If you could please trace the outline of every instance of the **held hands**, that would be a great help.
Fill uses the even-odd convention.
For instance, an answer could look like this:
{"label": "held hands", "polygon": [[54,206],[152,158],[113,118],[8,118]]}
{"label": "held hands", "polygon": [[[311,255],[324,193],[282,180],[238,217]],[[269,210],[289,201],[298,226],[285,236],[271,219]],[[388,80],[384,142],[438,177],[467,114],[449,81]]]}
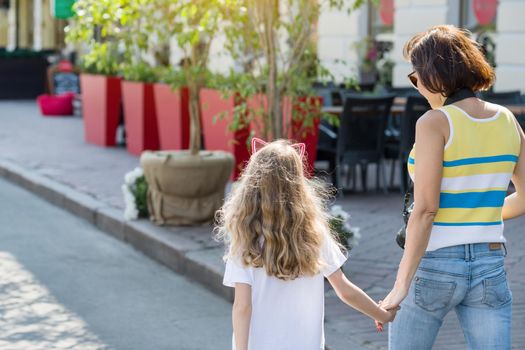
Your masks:
{"label": "held hands", "polygon": [[396,316],[397,312],[400,308],[399,306],[391,309],[386,309],[381,306],[381,300],[379,303],[380,308],[384,311],[384,315],[382,319],[380,320],[376,320],[375,322],[377,331],[382,333],[383,329],[383,324],[390,322],[392,322]]}
{"label": "held hands", "polygon": [[403,288],[398,288],[397,289],[395,285],[393,290],[389,293],[385,299],[379,302],[379,306],[387,312],[393,317],[385,321],[381,320],[375,320],[376,328],[379,331],[383,331],[383,324],[389,322],[393,321],[395,317],[397,312],[400,308],[400,304],[406,297],[409,291]]}

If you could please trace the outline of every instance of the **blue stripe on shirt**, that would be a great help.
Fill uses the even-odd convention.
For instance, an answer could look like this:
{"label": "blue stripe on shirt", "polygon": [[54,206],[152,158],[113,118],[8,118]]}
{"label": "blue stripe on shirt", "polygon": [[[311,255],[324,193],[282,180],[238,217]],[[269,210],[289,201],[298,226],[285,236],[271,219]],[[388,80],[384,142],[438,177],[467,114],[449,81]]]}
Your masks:
{"label": "blue stripe on shirt", "polygon": [[468,165],[481,164],[501,162],[518,162],[518,157],[514,155],[498,155],[500,156],[479,157],[471,158],[467,158],[450,161],[443,161],[443,167],[451,167]]}
{"label": "blue stripe on shirt", "polygon": [[493,226],[500,225],[502,224],[501,220],[496,222],[463,222],[459,223],[441,222],[434,222],[433,225],[438,226]]}
{"label": "blue stripe on shirt", "polygon": [[488,191],[484,192],[449,193],[440,193],[440,208],[470,208],[493,207],[502,207],[507,193],[506,191]]}
{"label": "blue stripe on shirt", "polygon": [[[468,165],[482,164],[502,162],[517,162],[519,158],[514,155],[500,155],[498,156],[480,157],[459,159],[451,161],[443,161],[443,167],[452,167]],[[414,165],[415,163],[415,159],[409,156],[408,163]]]}

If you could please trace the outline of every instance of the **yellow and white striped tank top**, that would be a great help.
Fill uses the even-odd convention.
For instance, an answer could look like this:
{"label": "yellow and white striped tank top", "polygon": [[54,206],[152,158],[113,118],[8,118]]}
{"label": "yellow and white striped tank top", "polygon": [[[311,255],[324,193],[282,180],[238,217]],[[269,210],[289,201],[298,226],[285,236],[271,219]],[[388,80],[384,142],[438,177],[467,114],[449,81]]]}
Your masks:
{"label": "yellow and white striped tank top", "polygon": [[[450,135],[444,150],[443,171],[439,208],[433,224],[427,252],[445,247],[465,244],[489,242],[506,242],[503,233],[502,208],[509,184],[520,153],[520,136],[512,113],[502,106],[495,116],[484,119],[474,118],[458,107],[450,104],[439,109],[447,116],[450,128]],[[417,181],[414,177],[416,158],[416,146],[415,144],[408,159],[408,169],[412,180]]]}

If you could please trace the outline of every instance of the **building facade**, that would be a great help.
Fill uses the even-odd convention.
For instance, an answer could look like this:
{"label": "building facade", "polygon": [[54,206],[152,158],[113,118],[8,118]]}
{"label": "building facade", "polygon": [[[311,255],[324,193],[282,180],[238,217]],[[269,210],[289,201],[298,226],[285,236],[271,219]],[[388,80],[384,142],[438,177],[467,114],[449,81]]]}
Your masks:
{"label": "building facade", "polygon": [[472,31],[475,37],[486,43],[490,54],[494,57],[497,78],[494,91],[525,90],[525,22],[523,18],[525,14],[525,0],[382,0],[377,2],[377,6],[370,4],[359,9],[349,15],[339,11],[324,11],[319,21],[318,32],[318,50],[321,61],[340,78],[352,74],[358,74],[359,68],[366,57],[355,48],[360,46],[367,37],[372,38],[373,41],[382,42],[387,49],[384,55],[393,63],[392,82],[395,87],[409,86],[406,76],[411,70],[410,64],[403,59],[402,50],[405,42],[416,33],[438,24],[451,24],[467,28]]}
{"label": "building facade", "polygon": [[58,19],[53,16],[56,4],[55,0],[0,0],[0,49],[4,48],[10,51],[17,49],[24,49],[37,51],[46,50],[56,50],[64,47],[64,28],[67,23],[65,20]]}
{"label": "building facade", "polygon": [[[376,0],[349,14],[343,11],[331,10],[323,10],[316,27],[318,53],[322,63],[333,73],[335,80],[342,81],[350,77],[357,77],[362,81],[370,77],[369,71],[374,69],[379,72],[380,79],[399,87],[408,86],[406,76],[411,70],[410,64],[404,60],[402,53],[403,45],[412,35],[433,25],[446,23],[464,27],[472,31],[478,40],[485,42],[496,69],[497,80],[494,91],[525,90],[525,0]],[[53,17],[58,2],[71,2],[75,0],[0,0],[0,49],[58,50],[64,47],[64,28],[67,22]],[[221,46],[220,39],[213,45],[211,67],[220,70],[233,64],[232,59],[219,54]]]}

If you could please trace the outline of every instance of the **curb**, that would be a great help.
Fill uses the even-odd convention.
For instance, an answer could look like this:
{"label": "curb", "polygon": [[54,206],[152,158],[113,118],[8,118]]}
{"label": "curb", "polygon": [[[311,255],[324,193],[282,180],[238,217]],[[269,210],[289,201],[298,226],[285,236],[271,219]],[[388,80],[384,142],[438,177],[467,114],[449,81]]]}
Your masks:
{"label": "curb", "polygon": [[97,200],[91,196],[80,192],[44,176],[36,174],[12,162],[0,160],[0,177],[12,182],[44,199],[54,205],[62,208],[94,225],[102,231],[130,245],[147,256],[176,272],[202,285],[212,292],[231,302],[233,301],[234,289],[222,285],[223,266],[210,259],[210,249],[222,249],[217,247],[203,247],[193,240],[185,237],[182,232],[195,231],[206,236],[211,240],[209,226],[197,227],[184,227],[168,228],[156,226],[148,220],[128,221],[124,219],[121,211]]}

